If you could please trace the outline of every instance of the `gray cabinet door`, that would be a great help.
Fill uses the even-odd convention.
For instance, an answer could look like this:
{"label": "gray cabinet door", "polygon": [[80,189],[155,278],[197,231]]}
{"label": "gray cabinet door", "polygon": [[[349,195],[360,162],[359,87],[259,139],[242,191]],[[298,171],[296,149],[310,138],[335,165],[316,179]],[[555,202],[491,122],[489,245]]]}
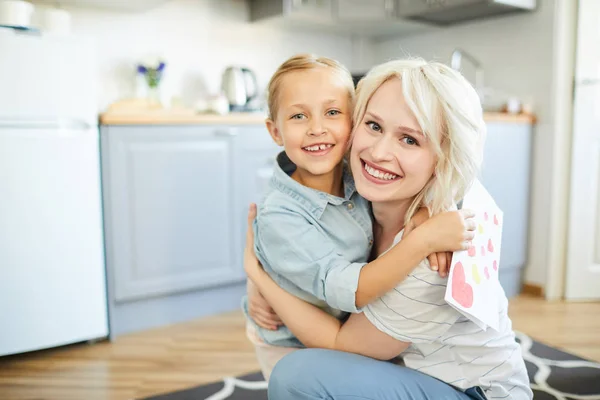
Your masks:
{"label": "gray cabinet door", "polygon": [[204,288],[243,280],[245,276],[239,263],[241,248],[232,244],[239,242],[238,232],[244,228],[230,211],[234,208],[234,172],[237,161],[233,156],[235,139],[229,128],[188,126],[113,126],[102,129],[105,210],[107,230],[107,259],[109,274],[113,280],[113,300],[120,302]]}
{"label": "gray cabinet door", "polygon": [[521,288],[521,273],[527,262],[528,234],[529,228],[531,157],[532,135],[532,126],[524,124],[504,123],[488,123],[481,178],[482,182],[504,214],[499,279],[508,297],[518,294]]}

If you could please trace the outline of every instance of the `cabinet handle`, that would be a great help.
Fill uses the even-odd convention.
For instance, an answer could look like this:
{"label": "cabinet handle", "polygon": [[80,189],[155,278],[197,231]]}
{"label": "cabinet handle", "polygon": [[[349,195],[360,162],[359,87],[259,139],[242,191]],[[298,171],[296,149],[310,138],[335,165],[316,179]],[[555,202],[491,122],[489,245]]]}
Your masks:
{"label": "cabinet handle", "polygon": [[237,132],[233,130],[216,130],[214,134],[219,137],[232,137],[237,136]]}

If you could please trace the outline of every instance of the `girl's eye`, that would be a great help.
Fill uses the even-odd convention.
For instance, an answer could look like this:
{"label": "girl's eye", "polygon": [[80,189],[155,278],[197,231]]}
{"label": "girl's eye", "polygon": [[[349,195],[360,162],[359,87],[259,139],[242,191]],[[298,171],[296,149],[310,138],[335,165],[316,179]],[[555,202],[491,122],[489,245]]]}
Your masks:
{"label": "girl's eye", "polygon": [[333,116],[341,114],[341,111],[336,109],[332,109],[334,110],[329,110],[327,113],[328,116]]}
{"label": "girl's eye", "polygon": [[291,119],[293,119],[300,120],[305,118],[305,115],[303,114],[296,114],[291,117]]}
{"label": "girl's eye", "polygon": [[373,121],[369,121],[366,123],[369,128],[374,131],[379,132],[381,131],[381,128],[379,124]]}
{"label": "girl's eye", "polygon": [[418,143],[415,138],[408,136],[406,136],[401,139],[401,140],[405,142],[408,145],[413,146],[418,145]]}

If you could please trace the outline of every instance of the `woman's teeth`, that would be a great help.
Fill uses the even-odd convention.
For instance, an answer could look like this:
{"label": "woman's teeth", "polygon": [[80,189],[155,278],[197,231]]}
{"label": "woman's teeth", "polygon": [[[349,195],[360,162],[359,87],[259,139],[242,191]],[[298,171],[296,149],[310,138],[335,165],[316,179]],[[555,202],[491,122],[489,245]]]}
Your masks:
{"label": "woman's teeth", "polygon": [[370,175],[379,179],[386,180],[390,180],[394,179],[398,177],[398,175],[393,174],[384,172],[371,167],[365,163],[365,169],[369,175]]}
{"label": "woman's teeth", "polygon": [[311,151],[318,151],[327,149],[333,146],[332,144],[320,144],[322,145],[317,145],[306,147],[304,147],[304,150]]}

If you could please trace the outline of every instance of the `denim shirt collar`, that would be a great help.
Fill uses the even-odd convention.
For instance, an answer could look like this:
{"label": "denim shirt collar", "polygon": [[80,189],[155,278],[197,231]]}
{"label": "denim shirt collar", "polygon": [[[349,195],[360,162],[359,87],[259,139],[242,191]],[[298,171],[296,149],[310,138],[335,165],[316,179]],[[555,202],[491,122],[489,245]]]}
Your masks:
{"label": "denim shirt collar", "polygon": [[303,203],[312,214],[318,219],[320,218],[328,204],[336,205],[340,205],[350,200],[356,189],[347,163],[344,159],[343,172],[344,198],[339,197],[307,187],[294,180],[290,175],[296,170],[296,165],[292,162],[283,150],[277,157],[272,178],[270,182],[271,186]]}

